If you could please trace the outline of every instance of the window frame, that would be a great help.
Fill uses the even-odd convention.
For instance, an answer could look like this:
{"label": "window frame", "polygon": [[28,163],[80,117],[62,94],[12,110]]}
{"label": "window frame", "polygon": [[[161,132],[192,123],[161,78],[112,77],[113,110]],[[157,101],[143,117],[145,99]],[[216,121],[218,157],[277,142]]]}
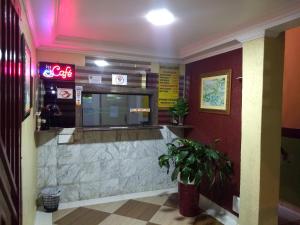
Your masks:
{"label": "window frame", "polygon": [[[120,86],[112,87],[104,87],[100,85],[90,84],[76,84],[76,86],[82,86],[82,93],[101,94],[110,94],[131,95],[148,95],[149,97],[149,105],[151,110],[150,113],[149,120],[150,118],[149,124],[152,125],[158,125],[158,116],[157,95],[157,90],[155,89],[144,88],[140,88],[118,87]],[[81,105],[76,106],[76,122],[75,120],[76,127],[83,128],[89,128],[87,127],[83,127],[83,111],[82,102]],[[126,125],[126,127],[131,127],[142,126],[144,125]],[[113,127],[115,126],[110,126],[104,125],[106,126],[93,126],[96,127]],[[121,125],[119,126],[123,126],[125,125]],[[148,126],[150,125],[145,125]]]}

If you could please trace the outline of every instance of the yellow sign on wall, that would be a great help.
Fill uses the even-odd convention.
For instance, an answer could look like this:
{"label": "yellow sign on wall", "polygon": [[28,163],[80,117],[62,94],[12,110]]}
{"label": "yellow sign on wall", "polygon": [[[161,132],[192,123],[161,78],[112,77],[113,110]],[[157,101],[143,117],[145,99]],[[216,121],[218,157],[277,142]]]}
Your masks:
{"label": "yellow sign on wall", "polygon": [[171,107],[174,106],[175,102],[179,97],[179,77],[180,71],[178,65],[177,67],[171,66],[164,66],[160,65],[159,76],[158,98],[158,107],[160,108],[164,108],[166,109]]}

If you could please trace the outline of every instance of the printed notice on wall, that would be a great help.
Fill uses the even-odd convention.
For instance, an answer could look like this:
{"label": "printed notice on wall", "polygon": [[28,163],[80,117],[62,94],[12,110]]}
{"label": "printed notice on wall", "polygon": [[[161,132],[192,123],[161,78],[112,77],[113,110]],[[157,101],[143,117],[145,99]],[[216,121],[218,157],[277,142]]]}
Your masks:
{"label": "printed notice on wall", "polygon": [[112,74],[112,85],[127,85],[127,75],[117,74]]}
{"label": "printed notice on wall", "polygon": [[88,80],[89,78],[89,83],[92,84],[101,84],[102,82],[102,76],[98,76],[97,74],[97,76],[91,75],[89,75]]}
{"label": "printed notice on wall", "polygon": [[73,89],[61,88],[57,88],[57,98],[60,99],[73,99]]}
{"label": "printed notice on wall", "polygon": [[81,100],[83,87],[81,86],[77,86],[75,87],[76,97],[76,105],[79,106],[81,105]]}
{"label": "printed notice on wall", "polygon": [[174,67],[175,66],[166,66],[160,65],[159,76],[158,100],[158,107],[161,108],[167,109],[173,106],[174,106],[176,100],[178,99],[179,95],[179,76],[180,72],[178,66]]}

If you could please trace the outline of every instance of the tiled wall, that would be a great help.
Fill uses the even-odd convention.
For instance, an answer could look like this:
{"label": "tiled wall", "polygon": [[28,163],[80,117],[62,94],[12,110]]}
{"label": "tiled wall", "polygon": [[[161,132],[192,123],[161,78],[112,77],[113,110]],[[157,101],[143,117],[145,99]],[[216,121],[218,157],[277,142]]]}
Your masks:
{"label": "tiled wall", "polygon": [[61,199],[62,202],[68,202],[82,200],[132,193],[170,188],[175,187],[175,183],[171,182],[170,175],[166,175],[166,170],[162,169],[158,166],[158,156],[166,152],[166,143],[170,141],[177,136],[167,128],[160,129],[144,130],[93,131],[74,131],[75,143],[69,144],[58,145],[58,139],[57,132],[46,131],[38,133],[38,190],[49,185],[58,185],[62,187],[63,191]]}

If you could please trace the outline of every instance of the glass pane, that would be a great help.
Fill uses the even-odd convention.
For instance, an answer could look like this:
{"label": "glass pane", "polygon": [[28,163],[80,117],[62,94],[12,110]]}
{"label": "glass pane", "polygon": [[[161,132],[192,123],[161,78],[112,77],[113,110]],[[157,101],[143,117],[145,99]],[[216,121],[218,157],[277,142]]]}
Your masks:
{"label": "glass pane", "polygon": [[111,94],[91,94],[83,93],[82,99],[83,115],[83,126],[116,126],[139,125],[150,124],[150,107],[149,96],[145,95],[133,95]]}
{"label": "glass pane", "polygon": [[129,95],[128,98],[128,105],[130,110],[128,111],[133,111],[133,109],[137,109],[135,110],[139,112],[130,112],[129,115],[128,120],[128,124],[131,125],[148,124],[149,122],[149,117],[150,113],[148,112],[143,112],[143,110],[149,109],[149,96],[143,95]]}
{"label": "glass pane", "polygon": [[125,95],[111,94],[101,94],[101,117],[102,125],[108,125],[112,126],[127,125],[127,116],[128,112],[127,101],[127,96]]}
{"label": "glass pane", "polygon": [[98,94],[83,94],[82,98],[83,118],[83,126],[99,126],[101,125],[100,116],[100,95]]}

